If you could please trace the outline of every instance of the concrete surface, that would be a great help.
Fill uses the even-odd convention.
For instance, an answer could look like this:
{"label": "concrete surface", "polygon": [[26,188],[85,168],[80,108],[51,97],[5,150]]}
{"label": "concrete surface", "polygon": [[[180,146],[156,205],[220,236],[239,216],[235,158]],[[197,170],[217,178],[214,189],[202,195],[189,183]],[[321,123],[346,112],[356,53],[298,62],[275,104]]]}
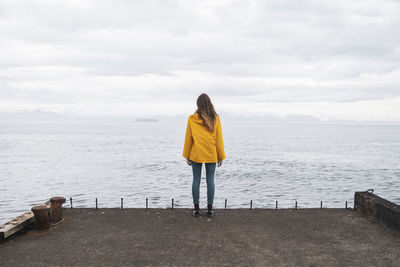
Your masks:
{"label": "concrete surface", "polygon": [[191,210],[185,209],[166,210],[156,209],[121,209],[64,209],[65,222],[44,231],[27,230],[0,243],[0,266],[7,266],[232,266],[400,266],[400,233],[386,227],[357,214],[354,210],[334,209],[276,210],[216,210],[216,216],[211,219],[204,217],[196,218],[191,216]]}

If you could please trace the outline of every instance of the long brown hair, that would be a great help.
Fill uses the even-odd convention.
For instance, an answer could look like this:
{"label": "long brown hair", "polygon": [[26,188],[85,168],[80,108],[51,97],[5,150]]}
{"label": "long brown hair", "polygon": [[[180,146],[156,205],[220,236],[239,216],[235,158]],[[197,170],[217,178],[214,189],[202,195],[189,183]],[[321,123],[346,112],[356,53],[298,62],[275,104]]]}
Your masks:
{"label": "long brown hair", "polygon": [[201,120],[202,119],[205,126],[209,131],[213,132],[215,124],[217,114],[214,109],[213,105],[210,98],[207,94],[203,93],[198,97],[197,102],[197,108],[196,112],[199,116]]}

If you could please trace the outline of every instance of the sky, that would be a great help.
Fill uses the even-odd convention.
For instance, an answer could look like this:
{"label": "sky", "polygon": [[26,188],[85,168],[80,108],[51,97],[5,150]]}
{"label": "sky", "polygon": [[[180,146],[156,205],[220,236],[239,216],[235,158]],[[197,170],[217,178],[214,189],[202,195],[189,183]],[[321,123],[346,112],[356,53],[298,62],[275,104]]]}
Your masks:
{"label": "sky", "polygon": [[395,0],[314,1],[220,0],[180,0],[112,1],[92,0],[0,0],[0,113],[37,110],[84,116],[97,115],[115,115],[147,117],[163,115],[170,116],[192,113],[196,108],[198,94],[207,93],[211,98],[218,113],[251,116],[274,115],[278,116],[297,115],[309,115],[323,120],[338,119],[365,121],[400,121],[400,0]]}

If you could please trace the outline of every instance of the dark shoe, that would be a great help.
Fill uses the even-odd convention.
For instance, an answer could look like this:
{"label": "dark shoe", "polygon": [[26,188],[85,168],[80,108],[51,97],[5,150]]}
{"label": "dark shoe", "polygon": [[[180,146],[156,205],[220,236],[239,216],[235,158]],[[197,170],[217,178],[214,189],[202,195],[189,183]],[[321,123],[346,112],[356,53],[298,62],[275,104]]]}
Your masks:
{"label": "dark shoe", "polygon": [[199,205],[197,204],[194,205],[193,215],[194,217],[198,217],[201,216],[200,209],[199,210]]}
{"label": "dark shoe", "polygon": [[207,217],[211,217],[214,216],[214,213],[212,209],[212,205],[210,204],[208,204],[208,208],[206,214]]}

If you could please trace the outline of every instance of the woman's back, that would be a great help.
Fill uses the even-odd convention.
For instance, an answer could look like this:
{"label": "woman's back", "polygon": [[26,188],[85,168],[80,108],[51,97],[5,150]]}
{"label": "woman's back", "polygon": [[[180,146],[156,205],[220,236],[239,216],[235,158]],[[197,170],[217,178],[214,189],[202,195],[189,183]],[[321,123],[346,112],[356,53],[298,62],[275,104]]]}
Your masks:
{"label": "woman's back", "polygon": [[207,216],[213,216],[214,213],[212,209],[215,188],[214,179],[215,168],[218,161],[218,167],[220,167],[225,156],[222,137],[222,132],[220,119],[215,111],[211,101],[207,94],[201,94],[197,100],[197,111],[189,117],[187,125],[183,155],[186,160],[187,164],[192,166],[193,178],[192,187],[192,191],[194,208],[193,215],[197,217],[201,215],[199,205],[199,199],[200,193],[199,191],[200,185],[202,164],[205,162],[207,187]]}
{"label": "woman's back", "polygon": [[221,123],[218,115],[215,119],[215,126],[213,127],[213,131],[211,131],[205,126],[203,121],[196,112],[189,117],[187,126],[184,149],[183,152],[183,157],[188,158],[193,161],[201,163],[209,163],[216,162],[225,158],[222,135]]}

